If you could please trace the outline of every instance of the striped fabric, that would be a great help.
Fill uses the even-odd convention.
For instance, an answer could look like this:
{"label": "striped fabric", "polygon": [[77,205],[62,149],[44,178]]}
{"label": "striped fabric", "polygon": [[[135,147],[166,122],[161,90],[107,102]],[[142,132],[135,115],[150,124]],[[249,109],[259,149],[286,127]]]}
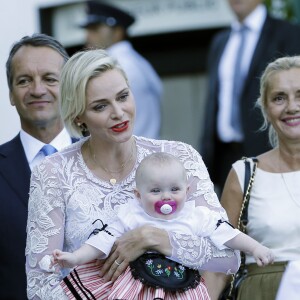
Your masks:
{"label": "striped fabric", "polygon": [[176,293],[166,292],[160,288],[154,288],[143,285],[140,281],[133,278],[129,266],[113,285],[111,282],[105,283],[99,275],[99,271],[101,267],[96,264],[96,260],[87,264],[82,265],[74,269],[64,280],[61,285],[68,298],[72,300],[88,300],[92,299],[103,300],[152,300],[156,299],[173,300],[210,300],[210,299],[202,277],[199,285],[195,289],[190,289],[185,292],[174,292]]}

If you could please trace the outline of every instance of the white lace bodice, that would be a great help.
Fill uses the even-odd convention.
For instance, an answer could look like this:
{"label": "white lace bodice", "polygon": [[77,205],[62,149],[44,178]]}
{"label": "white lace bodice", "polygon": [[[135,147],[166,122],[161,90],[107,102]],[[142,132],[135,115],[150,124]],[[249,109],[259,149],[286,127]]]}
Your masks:
{"label": "white lace bodice", "polygon": [[[72,252],[82,245],[87,239],[92,231],[100,225],[95,220],[100,219],[107,223],[114,221],[120,204],[127,203],[130,198],[134,197],[133,190],[135,186],[135,170],[142,159],[150,153],[162,151],[174,154],[183,162],[187,171],[190,187],[187,201],[197,199],[197,204],[205,206],[220,213],[220,218],[227,219],[225,211],[220,205],[217,197],[213,190],[213,185],[200,155],[190,146],[184,143],[171,141],[158,141],[135,136],[137,148],[137,160],[131,173],[124,180],[113,185],[96,177],[86,166],[81,153],[81,147],[86,138],[72,145],[64,150],[46,158],[40,165],[33,170],[31,179],[27,231],[26,260],[26,267],[28,282],[28,299],[63,299],[62,291],[58,284],[69,270],[63,270],[59,273],[49,269],[49,260],[53,250],[57,248]],[[169,232],[170,239],[173,249],[173,258],[190,267],[215,270],[222,272],[236,271],[238,267],[238,255],[231,250],[217,250],[207,238],[199,238],[177,233]]]}

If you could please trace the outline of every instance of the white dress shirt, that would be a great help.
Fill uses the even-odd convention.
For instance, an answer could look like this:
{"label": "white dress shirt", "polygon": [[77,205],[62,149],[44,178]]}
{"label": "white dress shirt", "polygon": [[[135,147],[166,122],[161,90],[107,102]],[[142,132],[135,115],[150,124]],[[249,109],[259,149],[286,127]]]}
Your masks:
{"label": "white dress shirt", "polygon": [[[217,129],[220,140],[224,142],[239,142],[243,140],[243,132],[241,132],[237,129],[232,127],[231,122],[232,100],[232,95],[235,60],[240,42],[240,38],[239,30],[241,25],[236,19],[232,24],[232,28],[230,36],[223,53],[220,62],[218,73],[220,85],[219,96],[219,108],[217,118]],[[245,75],[244,78],[248,72],[253,55],[263,26],[267,15],[267,12],[265,6],[261,4],[245,19],[243,23],[247,28],[245,46],[242,58],[242,70]]]}
{"label": "white dress shirt", "polygon": [[[29,166],[31,170],[44,159],[45,155],[40,151],[41,149],[45,144],[27,133],[23,130],[21,129],[20,133],[20,137],[25,153]],[[51,142],[50,144],[56,148],[59,151],[68,146],[72,144],[72,140],[66,129],[64,128]]]}

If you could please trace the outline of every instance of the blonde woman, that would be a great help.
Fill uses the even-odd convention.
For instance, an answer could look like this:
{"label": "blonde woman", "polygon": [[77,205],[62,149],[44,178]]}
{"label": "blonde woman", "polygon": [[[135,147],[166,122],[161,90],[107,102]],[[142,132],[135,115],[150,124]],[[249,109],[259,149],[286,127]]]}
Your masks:
{"label": "blonde woman", "polygon": [[[89,135],[65,150],[53,155],[47,159],[33,171],[31,182],[27,236],[26,258],[28,299],[64,299],[65,295],[59,283],[71,270],[62,268],[58,272],[51,266],[51,256],[54,249],[72,252],[80,247],[94,230],[99,230],[103,227],[99,220],[105,225],[115,221],[120,206],[134,197],[135,179],[135,171],[144,157],[154,152],[167,152],[177,156],[187,170],[188,183],[190,187],[187,196],[187,201],[196,200],[196,206],[201,205],[219,214],[220,220],[228,220],[225,211],[220,205],[207,171],[200,155],[189,145],[179,142],[149,139],[132,135],[135,115],[135,104],[126,75],[118,63],[103,50],[91,50],[76,53],[64,67],[61,77],[61,111],[67,129],[76,136]],[[239,254],[231,249],[219,250],[209,240],[149,226],[143,226],[126,233],[117,239],[110,255],[104,263],[101,274],[106,282],[116,280],[120,274],[124,272],[130,261],[134,260],[148,250],[157,251],[187,266],[201,270],[207,269],[227,273],[236,272],[239,266]],[[208,297],[205,284],[200,282],[204,300]]]}
{"label": "blonde woman", "polygon": [[[264,118],[263,129],[269,130],[269,138],[273,149],[258,156],[258,164],[252,188],[248,210],[248,217],[247,234],[272,250],[275,256],[275,264],[258,269],[251,254],[246,256],[246,267],[249,273],[241,286],[238,297],[239,300],[274,300],[284,271],[288,261],[300,260],[300,223],[299,219],[300,211],[300,193],[299,189],[300,173],[300,56],[279,58],[267,66],[261,78],[260,89],[260,96],[257,103],[261,110]],[[227,179],[221,199],[221,203],[227,211],[230,222],[236,227],[243,197],[244,176],[245,170],[243,160],[234,163]],[[213,274],[205,275],[208,285],[212,285],[210,292],[212,299],[218,299],[218,296],[225,284],[224,276],[219,274],[217,280]]]}

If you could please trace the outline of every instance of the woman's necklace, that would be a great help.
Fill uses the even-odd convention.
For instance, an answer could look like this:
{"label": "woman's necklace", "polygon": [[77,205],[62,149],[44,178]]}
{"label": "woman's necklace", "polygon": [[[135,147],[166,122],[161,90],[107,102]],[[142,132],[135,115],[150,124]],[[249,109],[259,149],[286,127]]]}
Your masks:
{"label": "woman's necklace", "polygon": [[[282,172],[280,173],[282,181],[283,181],[284,185],[285,188],[291,200],[298,206],[300,206],[300,204],[299,199],[297,202],[297,200],[294,196],[294,195],[291,190],[289,186],[287,181],[286,180],[286,173],[291,174],[292,170],[291,170],[287,172]],[[280,158],[280,162],[281,170],[285,170],[282,158]]]}
{"label": "woman's necklace", "polygon": [[282,173],[280,173],[281,175],[282,180],[284,184],[285,188],[286,189],[291,200],[298,206],[300,206],[300,202],[296,200],[293,194],[288,185],[288,184],[285,179],[285,175]]}
{"label": "woman's necklace", "polygon": [[133,140],[132,144],[131,151],[129,156],[126,161],[122,163],[120,168],[117,170],[110,170],[105,167],[97,160],[96,155],[92,150],[90,142],[90,139],[88,142],[88,146],[90,154],[95,164],[100,166],[110,177],[109,182],[113,185],[115,185],[117,181],[116,176],[111,175],[113,174],[117,174],[123,171],[132,160],[133,157],[134,147],[135,144]]}

